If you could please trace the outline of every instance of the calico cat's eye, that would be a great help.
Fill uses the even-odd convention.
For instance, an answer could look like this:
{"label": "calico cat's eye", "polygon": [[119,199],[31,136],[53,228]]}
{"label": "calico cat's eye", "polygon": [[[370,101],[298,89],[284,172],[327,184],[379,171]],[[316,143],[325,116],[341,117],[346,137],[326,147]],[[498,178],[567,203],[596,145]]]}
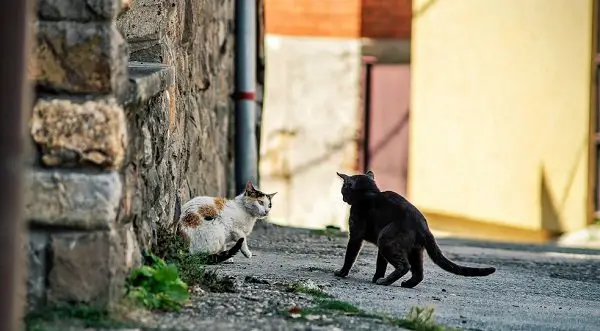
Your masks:
{"label": "calico cat's eye", "polygon": [[262,207],[264,204],[265,203],[261,200],[258,200],[258,202]]}

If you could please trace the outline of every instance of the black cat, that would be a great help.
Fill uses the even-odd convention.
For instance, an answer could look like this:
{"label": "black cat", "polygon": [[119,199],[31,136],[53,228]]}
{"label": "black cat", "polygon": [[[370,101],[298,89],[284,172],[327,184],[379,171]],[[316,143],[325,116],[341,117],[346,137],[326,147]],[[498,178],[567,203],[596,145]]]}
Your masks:
{"label": "black cat", "polygon": [[[349,240],[347,246],[344,264],[340,270],[335,272],[336,276],[343,277],[347,276],[361,248],[363,240],[377,245],[378,251],[375,274],[372,281],[380,285],[391,285],[406,274],[410,270],[412,274],[411,278],[401,283],[401,287],[412,288],[423,280],[423,250],[425,249],[432,260],[445,271],[462,276],[486,276],[495,272],[495,267],[479,268],[460,266],[447,259],[442,253],[433,235],[429,229],[425,218],[419,210],[402,196],[392,191],[381,192],[376,185],[373,172],[369,171],[364,175],[358,175],[350,176],[338,173],[344,182],[341,191],[344,201],[351,206],[349,222]],[[396,269],[384,278],[388,262]]]}

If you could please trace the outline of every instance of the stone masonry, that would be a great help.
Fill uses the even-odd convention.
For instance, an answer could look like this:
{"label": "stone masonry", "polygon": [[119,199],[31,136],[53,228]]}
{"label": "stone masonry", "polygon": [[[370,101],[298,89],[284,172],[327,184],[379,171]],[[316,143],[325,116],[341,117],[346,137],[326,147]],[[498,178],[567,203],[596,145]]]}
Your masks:
{"label": "stone masonry", "polygon": [[176,78],[175,84],[153,98],[138,111],[128,113],[131,134],[132,156],[126,168],[126,181],[128,186],[139,187],[144,189],[132,189],[132,208],[142,208],[134,214],[142,216],[135,221],[143,248],[147,248],[150,244],[152,225],[162,222],[170,222],[174,217],[175,205],[178,197],[183,203],[191,197],[201,194],[214,195],[228,195],[228,182],[232,153],[229,147],[231,118],[233,111],[233,104],[230,96],[233,91],[233,34],[234,4],[232,0],[208,1],[173,0],[134,0],[129,11],[119,18],[118,25],[130,46],[130,59],[140,63],[158,62],[173,66]]}
{"label": "stone masonry", "polygon": [[151,247],[157,226],[170,224],[174,218],[176,202],[198,194],[227,195],[227,181],[231,161],[230,140],[231,95],[233,83],[233,1],[139,0],[38,0],[35,28],[37,40],[28,72],[36,84],[37,97],[29,124],[33,154],[29,159],[30,168],[26,193],[26,213],[29,229],[28,252],[27,302],[29,311],[55,304],[85,304],[107,308],[122,297],[125,279],[131,268],[140,264],[140,251]]}

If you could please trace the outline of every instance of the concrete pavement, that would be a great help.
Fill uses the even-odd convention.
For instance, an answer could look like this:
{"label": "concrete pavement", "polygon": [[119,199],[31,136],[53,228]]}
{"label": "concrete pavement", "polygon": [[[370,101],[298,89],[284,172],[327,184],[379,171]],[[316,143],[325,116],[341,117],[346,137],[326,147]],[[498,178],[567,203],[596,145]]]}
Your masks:
{"label": "concrete pavement", "polygon": [[376,248],[369,244],[365,245],[354,268],[347,279],[333,277],[333,271],[341,266],[344,253],[346,238],[312,234],[306,230],[278,228],[267,228],[271,230],[257,229],[248,243],[255,256],[249,260],[240,255],[236,256],[234,262],[217,266],[223,273],[245,277],[251,276],[286,282],[292,282],[310,279],[338,299],[350,302],[369,312],[386,312],[402,318],[415,305],[434,307],[436,320],[443,324],[468,330],[600,330],[600,251],[546,246],[498,244],[448,239],[439,240],[443,250],[454,261],[469,265],[491,265],[499,269],[492,276],[478,278],[468,278],[449,274],[436,266],[426,257],[425,280],[414,289],[399,288],[399,282],[389,288],[369,283],[374,271]]}

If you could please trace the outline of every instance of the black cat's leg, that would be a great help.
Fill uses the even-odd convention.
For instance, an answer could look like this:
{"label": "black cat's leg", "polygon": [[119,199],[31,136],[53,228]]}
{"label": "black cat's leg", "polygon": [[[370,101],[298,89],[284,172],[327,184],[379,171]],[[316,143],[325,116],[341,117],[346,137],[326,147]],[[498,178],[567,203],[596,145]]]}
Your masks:
{"label": "black cat's leg", "polygon": [[334,272],[334,275],[340,277],[346,277],[353,265],[362,247],[364,237],[365,229],[363,222],[356,222],[352,215],[352,211],[349,220],[349,237],[345,255],[344,263],[341,269]]}
{"label": "black cat's leg", "polygon": [[419,284],[423,279],[423,249],[419,248],[415,248],[410,252],[408,257],[408,261],[410,265],[410,270],[412,275],[410,279],[401,283],[401,287],[412,288]]}
{"label": "black cat's leg", "polygon": [[351,237],[347,245],[344,262],[343,267],[339,270],[334,273],[335,276],[342,277],[346,277],[354,263],[361,249],[362,245],[362,239],[356,239]]}
{"label": "black cat's leg", "polygon": [[378,246],[383,257],[396,269],[386,277],[378,280],[375,282],[380,285],[391,285],[406,274],[410,269],[410,265],[408,261],[408,254],[410,251],[407,247],[413,247],[413,242],[414,242],[410,236],[402,235],[396,225],[392,223],[382,230],[378,239]]}
{"label": "black cat's leg", "polygon": [[373,277],[372,282],[374,283],[379,279],[384,277],[387,267],[388,262],[387,261],[384,257],[381,252],[381,250],[379,250],[377,255],[376,268],[375,274]]}
{"label": "black cat's leg", "polygon": [[387,277],[379,279],[375,282],[379,285],[391,285],[406,274],[410,270],[410,266],[405,255],[403,251],[396,251],[384,250],[383,253],[384,256],[387,260],[395,269],[394,271],[390,273]]}

